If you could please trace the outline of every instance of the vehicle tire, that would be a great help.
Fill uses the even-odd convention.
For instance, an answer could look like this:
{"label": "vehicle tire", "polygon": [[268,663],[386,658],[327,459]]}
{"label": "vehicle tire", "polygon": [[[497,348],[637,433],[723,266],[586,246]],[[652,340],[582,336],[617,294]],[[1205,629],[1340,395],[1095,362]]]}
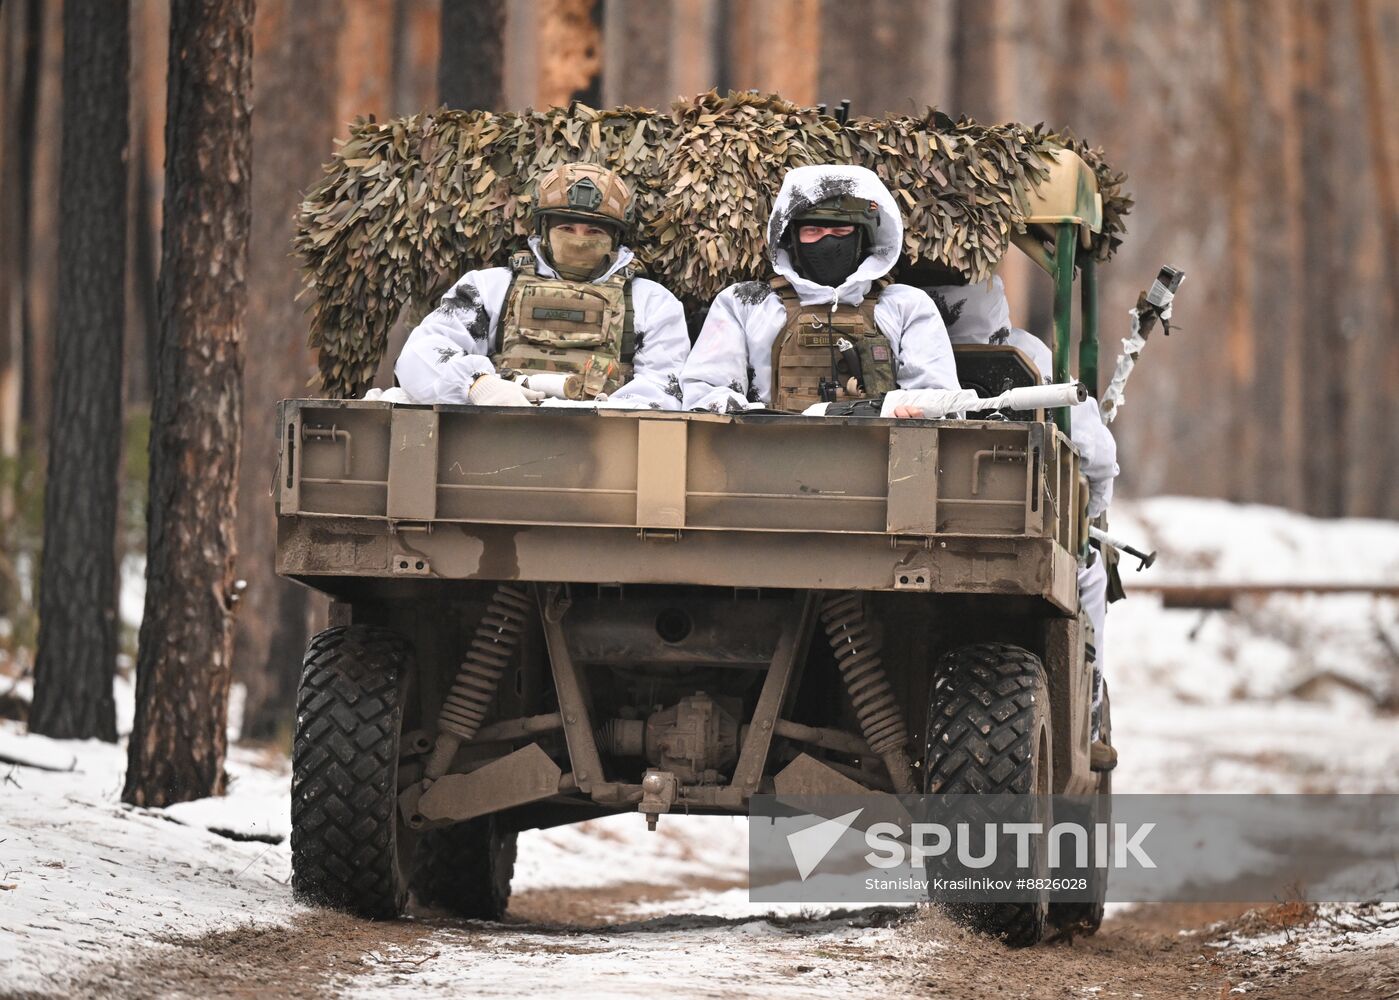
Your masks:
{"label": "vehicle tire", "polygon": [[462,919],[499,920],[504,914],[509,898],[517,847],[516,832],[503,830],[496,817],[487,816],[441,828],[424,831],[419,835],[411,887],[419,904],[443,910]]}
{"label": "vehicle tire", "polygon": [[[1090,936],[1098,931],[1104,918],[1107,887],[1110,868],[1098,868],[1094,864],[1081,871],[1073,867],[1061,865],[1056,877],[1072,878],[1081,876],[1088,880],[1089,899],[1081,902],[1059,902],[1050,904],[1049,922],[1060,935]],[[1081,821],[1091,828],[1094,823],[1111,824],[1112,771],[1097,774],[1096,802],[1092,806],[1092,816],[1082,816]],[[1101,739],[1112,746],[1109,688],[1104,680],[1102,703]],[[1111,857],[1111,846],[1109,841],[1109,862]]]}
{"label": "vehicle tire", "polygon": [[[997,643],[979,643],[956,648],[939,660],[928,707],[924,761],[924,791],[930,794],[1038,794],[1047,797],[1052,789],[1052,748],[1047,680],[1039,657],[1020,647]],[[956,903],[943,906],[955,919],[974,930],[996,936],[1012,947],[1032,946],[1043,938],[1048,905],[1046,893],[1035,902]],[[1040,850],[1036,864],[1045,870],[1026,873],[1031,877],[1048,877],[1047,856]],[[1042,817],[1047,830],[1050,818]]]}
{"label": "vehicle tire", "polygon": [[405,692],[412,678],[413,654],[409,641],[393,630],[355,625],[329,628],[315,636],[308,647],[298,693],[292,781],[292,888],[298,899],[379,920],[399,917],[406,903],[414,837],[399,818],[397,776]]}

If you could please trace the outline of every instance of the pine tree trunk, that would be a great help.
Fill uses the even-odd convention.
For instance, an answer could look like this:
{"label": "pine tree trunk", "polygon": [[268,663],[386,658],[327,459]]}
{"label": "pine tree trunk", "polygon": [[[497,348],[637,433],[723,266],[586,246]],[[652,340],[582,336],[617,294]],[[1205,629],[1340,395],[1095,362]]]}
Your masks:
{"label": "pine tree trunk", "polygon": [[384,40],[391,38],[394,28],[394,7],[388,3],[348,2],[343,4],[343,25],[336,42],[338,71],[337,86],[337,106],[334,122],[339,136],[345,136],[350,122],[360,117],[385,118],[393,113],[394,55],[392,47]]}
{"label": "pine tree trunk", "polygon": [[0,109],[0,235],[0,344],[0,451],[6,475],[0,476],[0,616],[21,622],[29,613],[17,564],[21,553],[33,547],[20,521],[23,491],[20,477],[24,453],[34,446],[33,435],[25,435],[37,395],[31,383],[30,293],[33,181],[43,43],[44,19],[39,0],[12,1],[0,9],[0,32],[3,36],[3,105]]}
{"label": "pine tree trunk", "polygon": [[[1372,374],[1365,387],[1371,401],[1359,411],[1374,414],[1374,439],[1380,454],[1399,455],[1399,338],[1393,334],[1399,323],[1399,159],[1393,155],[1398,146],[1392,125],[1385,124],[1394,111],[1395,61],[1386,62],[1383,52],[1385,39],[1377,12],[1370,0],[1355,0],[1352,10],[1354,42],[1359,62],[1376,218],[1383,266],[1378,269],[1384,287],[1375,298],[1376,318],[1375,329],[1382,331],[1373,361]],[[1399,461],[1375,462],[1362,457],[1355,462],[1360,502],[1349,511],[1364,516],[1399,517]],[[1399,28],[1391,7],[1390,23]]]}
{"label": "pine tree trunk", "polygon": [[1253,282],[1251,311],[1256,334],[1267,346],[1257,351],[1258,368],[1253,397],[1247,415],[1267,438],[1252,455],[1253,476],[1246,495],[1249,500],[1297,508],[1302,494],[1301,440],[1302,326],[1296,291],[1302,287],[1306,264],[1305,220],[1300,209],[1301,130],[1292,108],[1294,25],[1291,18],[1255,4],[1244,9],[1243,36],[1249,62],[1245,76],[1255,85],[1248,140],[1257,195],[1253,209],[1251,247]]}
{"label": "pine tree trunk", "polygon": [[[0,68],[0,198],[0,233],[12,234],[0,243],[0,471],[0,542],[7,542],[16,507],[15,471],[20,452],[20,427],[24,361],[22,317],[23,307],[22,254],[27,225],[26,193],[21,186],[27,172],[22,167],[29,155],[23,125],[32,126],[33,114],[25,114],[24,98],[32,88],[25,86],[32,60],[26,57],[37,29],[27,16],[26,5],[13,3],[0,9]],[[20,596],[11,543],[0,547],[0,616],[11,617]]]}
{"label": "pine tree trunk", "polygon": [[60,187],[59,296],[46,490],[34,699],[29,722],[31,731],[58,738],[116,738],[112,684],[117,649],[116,558],[117,475],[122,435],[121,408],[126,241],[126,174],[124,152],[128,136],[129,7],[125,0],[67,0],[64,10],[63,129]]}
{"label": "pine tree trunk", "polygon": [[820,0],[735,0],[729,7],[729,16],[721,22],[727,27],[727,52],[729,83],[734,89],[752,89],[775,92],[797,104],[814,104],[817,100],[822,25]]}
{"label": "pine tree trunk", "polygon": [[855,115],[880,115],[888,112],[918,114],[934,99],[925,52],[935,44],[928,28],[933,12],[929,6],[908,4],[898,0],[871,0],[857,5],[841,0],[821,0],[821,51],[818,99],[832,107],[849,98]]}
{"label": "pine tree trunk", "polygon": [[1224,351],[1230,386],[1223,417],[1229,424],[1229,449],[1232,457],[1226,482],[1226,498],[1237,502],[1247,498],[1257,482],[1254,463],[1260,428],[1256,417],[1260,406],[1255,394],[1256,361],[1254,297],[1257,280],[1252,221],[1258,167],[1255,162],[1250,127],[1254,114],[1249,96],[1245,48],[1247,41],[1244,9],[1232,4],[1218,12],[1223,37],[1224,91],[1220,112],[1225,122],[1225,148],[1231,169],[1226,176],[1228,244],[1228,313],[1225,325]]}
{"label": "pine tree trunk", "polygon": [[1334,98],[1334,68],[1329,51],[1334,9],[1326,0],[1303,0],[1296,6],[1298,75],[1294,82],[1295,111],[1303,133],[1301,169],[1302,200],[1295,209],[1306,219],[1306,247],[1308,254],[1301,292],[1303,327],[1302,356],[1305,374],[1303,383],[1305,511],[1318,516],[1342,516],[1347,506],[1345,469],[1348,457],[1346,400],[1344,396],[1347,346],[1338,305],[1340,242],[1338,238],[1338,195],[1333,182],[1334,164],[1317,150],[1335,151],[1339,117]]}
{"label": "pine tree trunk", "polygon": [[250,119],[253,0],[190,0],[172,5],[166,131],[167,158],[160,284],[160,335],[152,411],[147,586],[137,665],[137,709],[123,800],[136,805],[157,806],[222,793],[232,634],[235,498],[241,430],[241,351],[250,209]]}
{"label": "pine tree trunk", "polygon": [[675,0],[607,0],[603,13],[603,104],[607,106],[625,105],[658,108],[666,108],[672,98],[670,73],[672,28]]}
{"label": "pine tree trunk", "polygon": [[438,73],[438,100],[452,109],[471,110],[499,110],[503,104],[505,0],[473,0],[466,2],[443,1],[442,5]]}
{"label": "pine tree trunk", "polygon": [[414,113],[441,104],[438,94],[438,76],[440,60],[441,5],[410,0],[397,0],[393,33],[393,71],[392,106],[396,114]]}
{"label": "pine tree trunk", "polygon": [[24,364],[22,414],[39,454],[45,453],[50,416],[55,317],[58,289],[58,183],[60,172],[61,142],[45,140],[49,123],[61,121],[63,20],[61,4],[32,0],[29,16],[33,17],[36,69],[30,81],[35,89],[24,101],[25,114],[33,113],[33,121],[21,124],[22,131],[32,137],[21,153],[24,158],[27,224],[20,236],[24,243],[22,260],[24,289],[23,310]]}
{"label": "pine tree trunk", "polygon": [[[1005,13],[1003,0],[959,0],[955,7],[951,56],[953,65],[946,111],[954,117],[968,115],[984,121],[996,121],[1001,117],[1008,95],[1007,77],[1010,69],[1004,30]],[[1074,67],[1065,74],[1076,73],[1080,67]]]}
{"label": "pine tree trunk", "polygon": [[247,690],[240,738],[268,740],[289,736],[294,716],[295,692],[308,633],[309,590],[279,578],[275,571],[276,523],[268,485],[277,456],[274,421],[277,400],[306,395],[306,382],[313,365],[307,346],[304,308],[295,298],[300,288],[300,275],[289,253],[300,192],[311,185],[333,145],[337,46],[324,44],[340,31],[341,12],[337,4],[262,0],[257,8],[254,73],[256,109],[253,125],[254,161],[244,379],[244,433],[240,464],[237,525],[238,575],[248,582],[237,615],[233,675]]}
{"label": "pine tree trunk", "polygon": [[701,93],[716,85],[719,79],[719,55],[717,51],[715,26],[722,4],[716,0],[671,0],[671,17],[669,49],[671,55],[669,71],[670,89],[673,95],[690,96]]}

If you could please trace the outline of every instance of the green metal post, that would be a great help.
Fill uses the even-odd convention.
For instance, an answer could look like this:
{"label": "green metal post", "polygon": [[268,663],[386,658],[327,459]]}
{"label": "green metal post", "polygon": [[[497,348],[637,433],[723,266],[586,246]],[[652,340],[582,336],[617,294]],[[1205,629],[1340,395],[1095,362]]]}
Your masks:
{"label": "green metal post", "polygon": [[[1071,380],[1070,361],[1072,298],[1076,244],[1076,227],[1074,223],[1060,223],[1057,227],[1054,254],[1054,281],[1053,316],[1055,333],[1053,374],[1055,382],[1062,383]],[[1071,433],[1070,415],[1067,408],[1055,409],[1055,422],[1065,434]]]}
{"label": "green metal post", "polygon": [[1099,391],[1098,303],[1096,273],[1096,262],[1090,250],[1080,262],[1080,305],[1081,325],[1079,351],[1079,378],[1093,398],[1097,399]]}

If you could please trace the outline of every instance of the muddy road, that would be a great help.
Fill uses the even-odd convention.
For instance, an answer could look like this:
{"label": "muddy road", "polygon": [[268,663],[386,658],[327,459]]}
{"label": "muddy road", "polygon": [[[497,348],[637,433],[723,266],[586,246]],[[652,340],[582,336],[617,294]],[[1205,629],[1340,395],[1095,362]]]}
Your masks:
{"label": "muddy road", "polygon": [[[557,994],[575,998],[633,996],[829,997],[1070,998],[1274,997],[1292,999],[1399,996],[1399,947],[1308,951],[1307,936],[1321,930],[1334,939],[1334,919],[1298,903],[1251,910],[1228,904],[1152,904],[1116,913],[1096,937],[1053,942],[1018,952],[960,930],[935,911],[882,908],[804,916],[730,917],[685,912],[684,901],[743,889],[740,885],[703,880],[663,889],[628,882],[599,889],[526,891],[513,900],[506,920],[498,924],[452,921],[426,912],[393,924],[375,924],[328,912],[305,913],[283,927],[253,928],[171,940],[139,949],[123,960],[89,968],[64,991],[74,997],[516,997]],[[657,913],[641,919],[626,917],[640,902]],[[1399,921],[1393,912],[1370,915],[1369,921]]]}

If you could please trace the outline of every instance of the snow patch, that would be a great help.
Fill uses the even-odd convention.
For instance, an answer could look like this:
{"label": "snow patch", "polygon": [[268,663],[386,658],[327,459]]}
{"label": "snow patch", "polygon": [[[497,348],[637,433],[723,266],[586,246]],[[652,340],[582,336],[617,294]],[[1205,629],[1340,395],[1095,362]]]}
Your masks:
{"label": "snow patch", "polygon": [[[0,969],[0,980],[7,989],[63,992],[80,978],[84,962],[109,960],[155,940],[255,924],[280,924],[302,910],[290,901],[290,850],[261,843],[235,842],[177,818],[179,811],[132,808],[119,802],[126,761],[124,746],[96,741],[56,741],[26,733],[14,722],[0,722],[0,753],[37,764],[71,763],[74,769],[56,772],[18,764],[0,772]],[[236,748],[227,764],[233,779],[228,797],[206,815],[224,820],[241,814],[267,824],[269,802],[286,808],[286,780],[268,771],[260,757]],[[199,815],[199,803],[191,803],[184,819],[192,823]]]}

